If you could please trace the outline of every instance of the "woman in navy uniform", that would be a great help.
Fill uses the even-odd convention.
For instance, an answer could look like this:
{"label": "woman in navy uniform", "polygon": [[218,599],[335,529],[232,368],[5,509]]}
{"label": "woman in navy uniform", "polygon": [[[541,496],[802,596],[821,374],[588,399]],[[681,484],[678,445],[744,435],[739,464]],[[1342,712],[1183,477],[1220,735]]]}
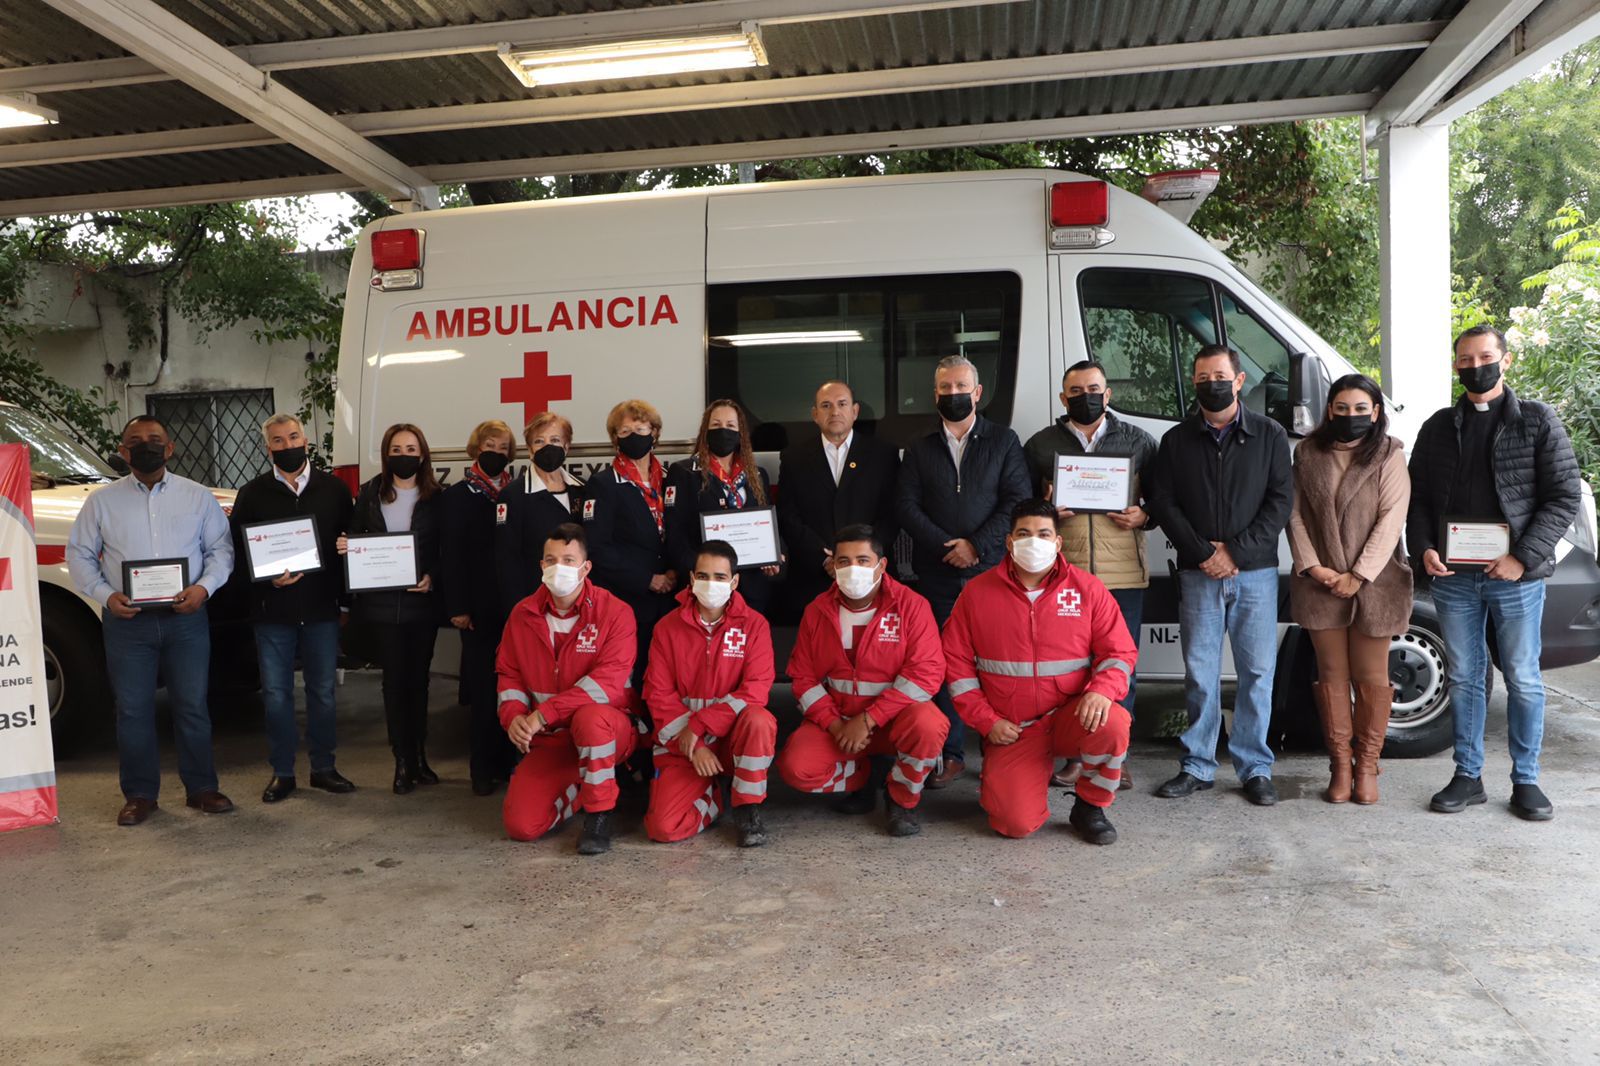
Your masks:
{"label": "woman in navy uniform", "polygon": [[569,472],[565,464],[573,433],[569,419],[549,411],[536,415],[526,428],[524,438],[530,462],[525,472],[514,478],[500,496],[500,502],[505,505],[505,517],[496,527],[496,545],[503,609],[508,617],[515,605],[540,588],[545,542],[551,530],[580,514],[585,491],[584,483]]}
{"label": "woman in navy uniform", "polygon": [[[754,461],[746,413],[735,400],[715,400],[704,412],[692,457],[673,463],[668,474],[669,513],[668,530],[668,554],[679,573],[690,573],[703,540],[701,515],[708,512],[765,508],[772,504],[769,477]],[[781,567],[774,565],[742,571],[738,591],[758,614],[767,611]]]}
{"label": "woman in navy uniform", "polygon": [[512,479],[509,464],[515,457],[514,437],[507,423],[492,419],[476,425],[467,442],[467,454],[473,461],[460,480],[441,494],[441,588],[446,616],[461,633],[462,649],[460,673],[462,698],[469,708],[469,760],[472,789],[479,796],[491,795],[499,781],[509,781],[518,756],[500,725],[497,712],[496,653],[507,613],[503,608],[495,549],[496,527],[506,513],[500,497]]}
{"label": "woman in navy uniform", "polygon": [[673,503],[666,484],[666,473],[655,453],[663,425],[658,409],[643,400],[628,400],[616,405],[607,416],[606,429],[616,452],[610,469],[596,472],[588,482],[581,512],[589,549],[593,581],[628,604],[635,616],[638,646],[632,679],[635,697],[639,693],[654,624],[674,607],[679,574],[670,561],[666,544],[667,513]]}

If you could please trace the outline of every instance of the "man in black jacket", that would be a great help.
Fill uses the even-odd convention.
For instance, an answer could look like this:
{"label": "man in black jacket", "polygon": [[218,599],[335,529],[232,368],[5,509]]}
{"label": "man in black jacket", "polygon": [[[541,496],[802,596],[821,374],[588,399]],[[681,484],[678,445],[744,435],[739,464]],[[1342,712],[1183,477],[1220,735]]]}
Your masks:
{"label": "man in black jacket", "polygon": [[[1455,731],[1455,772],[1451,782],[1431,799],[1431,810],[1451,814],[1487,800],[1482,784],[1488,657],[1485,622],[1492,618],[1507,690],[1508,741],[1512,761],[1510,810],[1529,821],[1553,818],[1553,806],[1538,786],[1545,697],[1539,663],[1545,578],[1554,570],[1556,547],[1580,507],[1580,476],[1574,450],[1559,417],[1547,404],[1515,396],[1502,379],[1511,361],[1503,334],[1484,324],[1467,330],[1455,341],[1455,369],[1466,392],[1455,405],[1429,416],[1412,448],[1409,468],[1412,486],[1406,538],[1415,566],[1431,577],[1432,595],[1449,657],[1450,699]],[[1452,563],[1442,527],[1446,519],[1505,529],[1505,551],[1484,564]]]}
{"label": "man in black jacket", "polygon": [[[928,598],[940,627],[944,626],[965,583],[1004,559],[1012,508],[1033,494],[1021,443],[1013,431],[976,414],[983,393],[976,366],[962,355],[951,355],[939,361],[935,373],[936,406],[942,423],[934,432],[912,444],[904,453],[897,490],[897,516],[912,540],[912,565],[918,579],[918,591]],[[951,723],[939,769],[926,780],[927,788],[942,788],[963,773],[965,729],[943,687],[935,700]]]}
{"label": "man in black jacket", "polygon": [[847,382],[825,381],[814,397],[811,416],[820,429],[819,437],[793,445],[780,458],[778,515],[781,531],[789,552],[789,590],[800,610],[831,584],[834,533],[850,525],[868,524],[887,547],[893,543],[899,527],[895,515],[895,485],[900,462],[897,450],[889,443],[853,430],[861,408]]}
{"label": "man in black jacket", "polygon": [[1212,788],[1218,764],[1215,755],[1221,721],[1220,680],[1224,635],[1230,638],[1237,677],[1237,691],[1228,743],[1233,765],[1249,801],[1265,807],[1278,801],[1271,778],[1274,756],[1267,743],[1277,648],[1279,538],[1289,521],[1293,495],[1291,455],[1285,430],[1274,421],[1247,408],[1240,398],[1245,381],[1237,353],[1223,345],[1206,345],[1196,354],[1192,379],[1200,409],[1163,436],[1146,498],[1149,510],[1174,547],[1179,568],[1180,623],[1189,728],[1180,739],[1185,752],[1179,773],[1159,787],[1155,795],[1173,799]]}
{"label": "man in black jacket", "polygon": [[[294,672],[297,653],[301,662],[306,694],[307,737],[311,786],[335,793],[349,793],[356,787],[335,769],[335,686],[342,607],[346,597],[336,542],[349,528],[354,504],[349,490],[340,479],[310,466],[302,424],[292,416],[276,413],[261,427],[274,468],[245,485],[238,493],[231,516],[237,548],[236,578],[248,583],[260,669],[272,775],[261,797],[266,804],[281,801],[296,789],[295,765],[299,739],[294,710]],[[318,569],[288,570],[267,580],[252,581],[249,549],[256,534],[246,528],[254,524],[308,518],[314,520],[319,558]]]}

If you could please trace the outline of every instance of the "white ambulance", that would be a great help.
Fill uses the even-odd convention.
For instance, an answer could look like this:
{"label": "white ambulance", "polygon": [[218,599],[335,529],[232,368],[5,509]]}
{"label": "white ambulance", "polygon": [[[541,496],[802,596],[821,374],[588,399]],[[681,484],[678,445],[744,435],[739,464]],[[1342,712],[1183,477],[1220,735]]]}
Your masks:
{"label": "white ambulance", "polygon": [[[981,411],[1025,438],[1063,413],[1056,398],[1065,367],[1090,356],[1107,366],[1116,411],[1158,437],[1190,408],[1189,360],[1201,343],[1225,342],[1240,352],[1248,375],[1247,403],[1302,435],[1320,418],[1329,382],[1352,369],[1347,361],[1168,210],[1101,181],[1055,171],[1000,171],[723,187],[458,209],[384,219],[361,233],[349,279],[335,415],[334,461],[351,484],[377,473],[382,431],[397,420],[422,425],[444,477],[460,472],[468,432],[480,419],[500,418],[517,428],[545,408],[565,414],[575,425],[572,470],[584,478],[611,458],[603,421],[614,402],[636,396],[656,404],[664,418],[663,452],[686,452],[707,401],[732,396],[750,412],[758,451],[773,476],[779,449],[815,431],[808,413],[815,385],[830,377],[850,381],[862,406],[861,427],[902,447],[935,426],[932,371],[939,358],[958,351],[978,364],[985,387]],[[1443,749],[1450,741],[1444,645],[1424,596],[1409,634],[1395,642],[1390,667],[1397,689],[1389,753],[1418,755]],[[1584,512],[1565,544],[1546,613],[1546,663],[1584,661],[1600,654],[1600,572],[1595,565],[1595,506],[1586,494]],[[1146,680],[1181,680],[1175,584],[1169,577],[1170,544],[1155,534],[1138,672]],[[1311,724],[1309,640],[1285,623],[1276,698],[1279,734]],[[1426,413],[1390,407],[1395,434],[1409,441]]]}

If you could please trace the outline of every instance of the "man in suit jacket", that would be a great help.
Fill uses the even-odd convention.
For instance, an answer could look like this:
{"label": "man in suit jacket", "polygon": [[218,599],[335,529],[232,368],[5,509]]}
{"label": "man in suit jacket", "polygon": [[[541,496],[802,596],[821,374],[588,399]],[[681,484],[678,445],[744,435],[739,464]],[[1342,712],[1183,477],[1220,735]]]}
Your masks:
{"label": "man in suit jacket", "polygon": [[[941,425],[906,448],[897,485],[897,514],[912,540],[912,564],[918,579],[918,590],[929,600],[941,629],[949,618],[964,585],[1005,558],[1013,508],[1034,494],[1020,441],[1012,429],[989,421],[976,412],[983,393],[976,366],[962,355],[942,358],[935,369],[935,397]],[[934,700],[951,722],[939,769],[926,781],[926,788],[943,788],[964,772],[965,728],[945,687]]]}
{"label": "man in suit jacket", "polygon": [[834,533],[848,525],[869,524],[883,544],[891,549],[899,528],[895,515],[895,488],[899,465],[898,452],[890,443],[853,431],[860,409],[847,382],[832,380],[821,385],[814,398],[811,416],[821,431],[818,437],[785,449],[780,460],[778,513],[781,532],[789,550],[789,585],[796,604],[802,608],[831,584]]}

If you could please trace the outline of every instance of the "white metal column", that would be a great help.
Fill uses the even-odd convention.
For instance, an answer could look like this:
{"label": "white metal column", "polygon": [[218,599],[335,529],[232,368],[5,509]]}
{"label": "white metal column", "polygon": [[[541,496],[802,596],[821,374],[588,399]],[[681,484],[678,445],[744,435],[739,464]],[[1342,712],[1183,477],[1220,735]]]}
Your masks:
{"label": "white metal column", "polygon": [[1450,393],[1450,297],[1449,125],[1389,127],[1379,136],[1381,365],[1385,392],[1398,404],[1424,414],[1448,404]]}

